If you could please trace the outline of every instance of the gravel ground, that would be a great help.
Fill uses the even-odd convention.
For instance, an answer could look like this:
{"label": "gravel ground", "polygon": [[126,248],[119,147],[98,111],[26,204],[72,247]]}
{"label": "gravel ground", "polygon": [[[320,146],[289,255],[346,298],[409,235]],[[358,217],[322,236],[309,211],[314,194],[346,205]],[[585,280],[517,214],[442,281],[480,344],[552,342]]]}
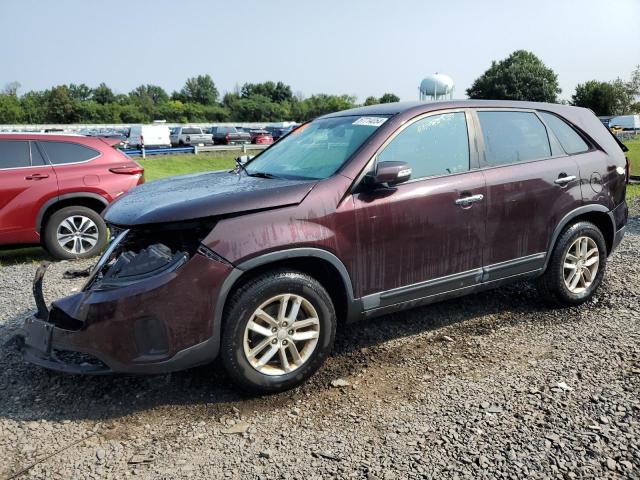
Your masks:
{"label": "gravel ground", "polygon": [[[23,363],[13,347],[5,344],[24,317],[34,311],[30,289],[36,263],[0,267],[0,478],[8,478],[30,466],[22,475],[37,478],[120,478],[131,475],[147,478],[207,477],[212,478],[506,478],[521,477],[544,478],[621,477],[640,478],[640,217],[631,220],[627,237],[609,261],[605,282],[593,301],[578,308],[548,310],[530,286],[522,284],[385,317],[339,332],[335,353],[311,382],[293,391],[268,397],[245,397],[230,387],[218,364],[173,374],[149,377],[80,377],[53,373]],[[78,289],[82,281],[61,279],[65,269],[86,267],[87,261],[54,264],[45,279],[47,298],[52,299]]]}

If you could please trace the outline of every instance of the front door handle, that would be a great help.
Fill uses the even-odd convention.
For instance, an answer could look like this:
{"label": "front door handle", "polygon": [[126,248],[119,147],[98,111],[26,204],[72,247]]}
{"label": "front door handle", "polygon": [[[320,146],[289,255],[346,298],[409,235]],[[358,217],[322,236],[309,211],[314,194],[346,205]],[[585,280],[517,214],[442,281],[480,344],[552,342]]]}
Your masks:
{"label": "front door handle", "polygon": [[565,176],[559,176],[554,182],[555,184],[560,185],[565,185],[576,179],[576,176],[571,175],[569,176],[563,175]]}
{"label": "front door handle", "polygon": [[473,203],[475,203],[483,200],[484,196],[481,194],[478,194],[474,195],[460,198],[455,200],[455,205],[467,206]]}
{"label": "front door handle", "polygon": [[29,175],[24,178],[27,180],[36,180],[45,179],[49,177],[49,175],[36,173],[36,174]]}

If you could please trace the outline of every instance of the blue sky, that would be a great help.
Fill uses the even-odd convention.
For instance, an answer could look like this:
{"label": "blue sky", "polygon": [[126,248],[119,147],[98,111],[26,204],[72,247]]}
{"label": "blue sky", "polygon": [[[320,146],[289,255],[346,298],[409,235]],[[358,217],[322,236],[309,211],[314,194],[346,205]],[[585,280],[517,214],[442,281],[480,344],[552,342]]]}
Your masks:
{"label": "blue sky", "polygon": [[67,0],[48,1],[0,0],[0,87],[13,80],[22,83],[21,92],[64,83],[85,83],[93,87],[103,81],[122,94],[142,83],[157,84],[170,91],[180,88],[188,76],[210,73],[221,92],[233,90],[236,84],[280,79],[305,96],[315,93],[355,94],[361,102],[366,96],[394,92],[404,100],[417,99],[419,81],[426,75],[437,71],[451,75],[456,84],[455,97],[465,98],[465,88],[495,60],[503,58],[516,49],[531,50],[559,75],[563,98],[569,98],[576,84],[591,79],[610,80],[619,76],[627,80],[635,64],[640,63],[640,0],[447,0],[443,1],[287,0],[245,0],[241,2],[140,0],[106,2]]}

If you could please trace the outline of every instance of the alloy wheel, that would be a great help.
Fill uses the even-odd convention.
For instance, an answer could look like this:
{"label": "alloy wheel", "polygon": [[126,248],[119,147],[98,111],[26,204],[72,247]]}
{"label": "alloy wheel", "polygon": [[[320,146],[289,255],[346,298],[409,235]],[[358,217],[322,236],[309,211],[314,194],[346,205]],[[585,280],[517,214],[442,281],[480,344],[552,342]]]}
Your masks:
{"label": "alloy wheel", "polygon": [[64,250],[73,254],[82,254],[92,249],[97,243],[99,239],[99,233],[98,228],[94,221],[87,217],[82,215],[74,215],[64,219],[58,226],[56,236],[58,243]]}
{"label": "alloy wheel", "polygon": [[254,369],[265,375],[283,375],[297,370],[310,359],[317,345],[320,332],[320,323],[316,309],[307,299],[300,295],[287,293],[274,296],[263,303],[254,311],[245,328],[243,344],[245,357]]}
{"label": "alloy wheel", "polygon": [[563,266],[563,272],[565,285],[570,292],[576,294],[582,293],[589,288],[595,279],[598,271],[600,254],[597,244],[592,238],[585,236],[579,236],[571,245],[565,255]]}

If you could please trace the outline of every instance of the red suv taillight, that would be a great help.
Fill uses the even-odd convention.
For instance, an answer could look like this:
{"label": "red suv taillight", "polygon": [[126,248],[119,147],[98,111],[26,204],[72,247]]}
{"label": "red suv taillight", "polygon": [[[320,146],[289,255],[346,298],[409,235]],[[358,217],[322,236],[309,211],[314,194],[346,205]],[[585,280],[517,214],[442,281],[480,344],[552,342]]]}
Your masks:
{"label": "red suv taillight", "polygon": [[109,171],[113,173],[120,174],[130,174],[128,175],[143,174],[145,169],[141,166],[121,166],[123,167],[118,167],[110,168]]}
{"label": "red suv taillight", "polygon": [[228,143],[230,140],[230,134],[226,134],[225,137],[225,139]]}

